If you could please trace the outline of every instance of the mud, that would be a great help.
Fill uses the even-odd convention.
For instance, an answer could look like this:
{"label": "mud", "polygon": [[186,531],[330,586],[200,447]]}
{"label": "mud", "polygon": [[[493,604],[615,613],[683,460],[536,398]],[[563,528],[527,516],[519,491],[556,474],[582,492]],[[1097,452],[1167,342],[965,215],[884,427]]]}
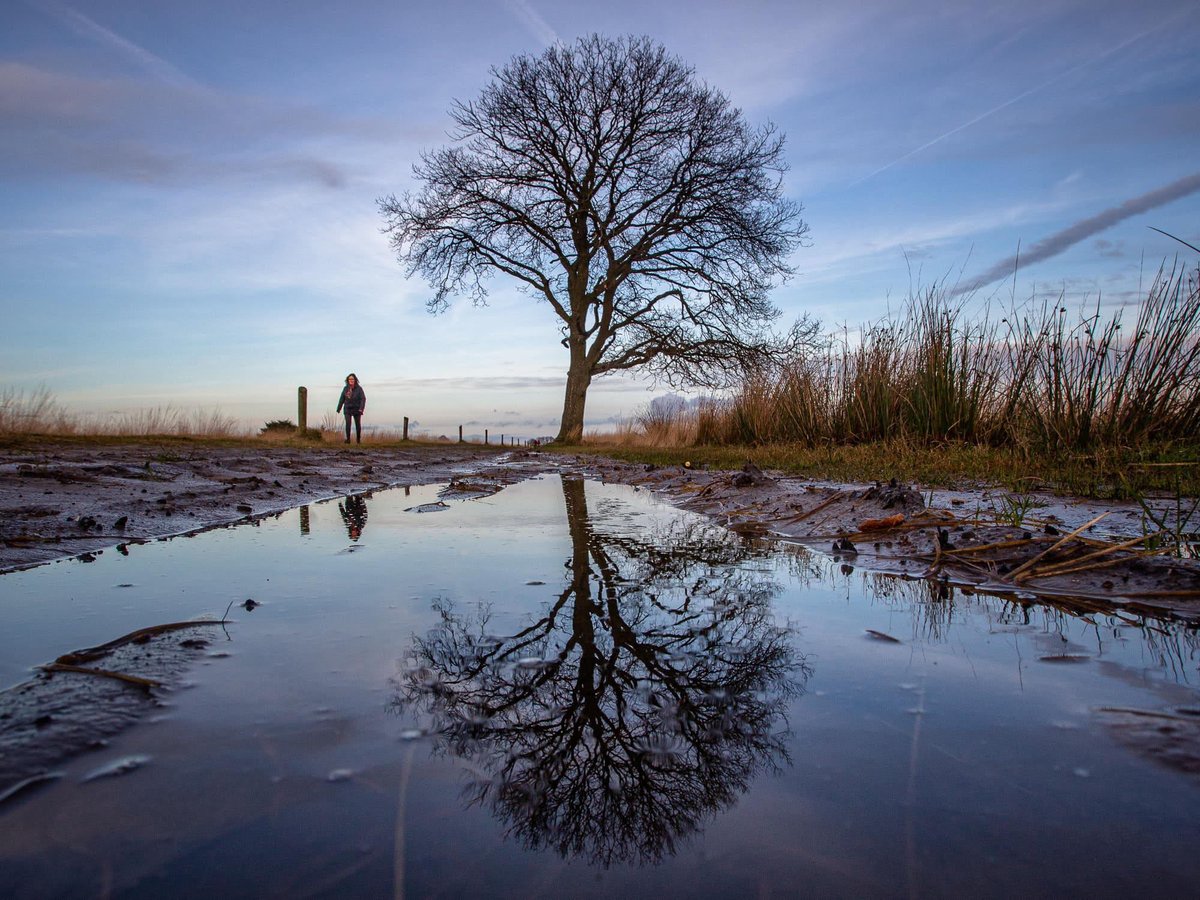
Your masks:
{"label": "mud", "polygon": [[845,485],[762,472],[751,465],[737,472],[627,464],[600,457],[571,457],[461,445],[332,448],[280,446],[264,441],[261,447],[226,447],[184,443],[101,445],[73,443],[26,443],[0,448],[0,573],[71,555],[86,560],[106,551],[127,552],[127,545],[254,519],[309,502],[394,486],[448,482],[446,493],[461,497],[482,496],[518,479],[564,468],[653,491],[677,506],[705,514],[744,534],[800,542],[842,558],[847,565],[1034,597],[1069,597],[1088,602],[1174,610],[1186,617],[1200,616],[1200,560],[1174,558],[1170,546],[1148,553],[1146,543],[1128,543],[1144,534],[1146,519],[1137,505],[1069,500],[1047,495],[1024,495],[1030,513],[1014,526],[1010,496],[985,488],[930,492],[905,484]]}
{"label": "mud", "polygon": [[108,738],[163,706],[195,659],[205,653],[221,655],[216,643],[224,638],[219,622],[199,622],[192,626],[146,631],[105,646],[67,654],[43,666],[32,679],[0,692],[0,807],[59,777],[50,767],[83,751],[104,749]]}
{"label": "mud", "polygon": [[750,463],[741,471],[697,471],[684,466],[657,467],[594,459],[582,461],[595,475],[656,492],[683,508],[711,516],[739,533],[803,544],[841,559],[844,565],[908,577],[936,579],[949,585],[1059,603],[1083,610],[1170,613],[1182,619],[1200,621],[1200,559],[1178,557],[1172,545],[1146,550],[1143,513],[1135,504],[1071,501],[1049,495],[1029,495],[1023,498],[1035,512],[1014,526],[1002,520],[1012,514],[1009,495],[986,489],[930,492],[892,481],[863,485],[834,484],[760,471]]}
{"label": "mud", "polygon": [[101,552],[127,552],[128,545],[251,520],[305,503],[394,486],[447,482],[446,495],[464,498],[483,496],[524,477],[566,469],[655,492],[672,504],[713,517],[739,533],[798,542],[841,558],[846,565],[1029,597],[1070,599],[1081,604],[1173,611],[1185,618],[1200,618],[1200,560],[1174,557],[1171,546],[1151,551],[1140,541],[1148,524],[1136,504],[1070,500],[1046,494],[1021,497],[1029,512],[1014,526],[1011,496],[985,487],[933,492],[889,480],[870,485],[837,484],[761,471],[749,464],[741,471],[705,471],[682,466],[628,464],[601,457],[575,457],[465,445],[294,447],[263,442],[262,447],[159,444],[20,443],[0,448],[0,573],[71,555],[86,560]]}

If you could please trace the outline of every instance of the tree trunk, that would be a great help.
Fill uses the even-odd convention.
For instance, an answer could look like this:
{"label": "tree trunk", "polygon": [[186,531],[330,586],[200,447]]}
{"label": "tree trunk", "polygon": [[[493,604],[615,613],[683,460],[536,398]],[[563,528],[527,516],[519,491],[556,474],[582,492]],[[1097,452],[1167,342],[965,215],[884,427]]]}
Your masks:
{"label": "tree trunk", "polygon": [[577,346],[572,341],[570,366],[568,371],[560,429],[555,441],[561,443],[578,444],[582,441],[586,396],[591,379],[590,368],[582,341]]}

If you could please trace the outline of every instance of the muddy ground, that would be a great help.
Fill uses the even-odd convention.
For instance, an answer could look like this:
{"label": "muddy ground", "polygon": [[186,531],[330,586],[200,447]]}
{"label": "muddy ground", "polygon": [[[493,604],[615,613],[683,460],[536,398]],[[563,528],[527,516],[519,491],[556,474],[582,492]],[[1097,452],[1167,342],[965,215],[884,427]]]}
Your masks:
{"label": "muddy ground", "polygon": [[1136,503],[1104,503],[1030,494],[1015,500],[1003,491],[974,486],[955,491],[928,491],[906,484],[847,485],[761,472],[752,466],[736,472],[622,463],[600,457],[579,457],[452,444],[403,447],[300,447],[264,441],[260,446],[216,446],[182,441],[162,444],[22,443],[0,448],[0,573],[71,555],[87,559],[100,552],[127,552],[129,545],[257,518],[314,501],[393,486],[447,482],[449,493],[465,497],[544,472],[572,471],[653,491],[671,503],[710,516],[740,533],[804,543],[859,567],[1024,596],[1072,599],[1082,604],[1173,611],[1181,617],[1200,619],[1200,560],[1176,558],[1170,532],[1146,543],[1145,532],[1156,530]]}

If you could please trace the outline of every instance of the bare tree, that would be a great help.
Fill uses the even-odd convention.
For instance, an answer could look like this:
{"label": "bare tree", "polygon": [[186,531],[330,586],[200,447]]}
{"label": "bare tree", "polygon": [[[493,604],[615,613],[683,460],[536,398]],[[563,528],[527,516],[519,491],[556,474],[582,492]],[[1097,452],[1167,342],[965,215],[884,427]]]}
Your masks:
{"label": "bare tree", "polygon": [[641,367],[671,384],[719,385],[806,335],[804,326],[781,338],[770,327],[780,312],[766,299],[771,286],[791,274],[787,259],[807,233],[800,206],[782,196],[783,138],[771,125],[752,129],[723,93],[698,81],[692,69],[647,38],[611,39],[595,35],[531,56],[519,56],[498,70],[476,101],[453,104],[453,145],[425,153],[413,173],[424,185],[420,193],[379,200],[391,244],[410,275],[419,273],[434,289],[429,311],[443,312],[457,293],[486,303],[486,280],[497,273],[516,280],[525,291],[549,304],[558,318],[569,363],[559,441],[581,439],[587,390],[595,376]]}

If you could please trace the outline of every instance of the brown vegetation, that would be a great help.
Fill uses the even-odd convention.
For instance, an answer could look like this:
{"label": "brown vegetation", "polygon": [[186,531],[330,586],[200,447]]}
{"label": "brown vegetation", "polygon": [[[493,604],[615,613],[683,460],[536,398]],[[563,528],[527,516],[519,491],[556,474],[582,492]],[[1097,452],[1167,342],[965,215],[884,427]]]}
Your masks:
{"label": "brown vegetation", "polygon": [[694,416],[695,444],[858,443],[903,439],[925,442],[961,441],[1019,448],[1030,453],[1084,452],[1195,441],[1200,431],[1200,293],[1195,274],[1176,268],[1159,272],[1130,330],[1120,310],[1105,320],[1098,305],[1071,317],[1061,301],[1015,312],[997,321],[968,319],[965,306],[937,288],[911,300],[900,317],[891,317],[865,330],[856,344],[846,334],[823,350],[772,371],[752,374],[731,400],[705,403]]}
{"label": "brown vegetation", "polygon": [[[1120,310],[1105,319],[1099,304],[1071,315],[1061,301],[1016,309],[997,321],[987,314],[972,319],[967,304],[936,287],[910,300],[901,313],[868,327],[855,340],[847,331],[819,351],[749,375],[732,397],[704,400],[696,407],[646,408],[609,441],[628,448],[688,448],[688,453],[725,466],[738,462],[720,448],[748,448],[734,455],[785,470],[823,468],[833,478],[923,477],[920,471],[896,471],[896,462],[942,470],[942,477],[982,475],[1011,480],[1033,474],[1059,481],[1069,490],[1133,495],[1144,487],[1177,488],[1194,495],[1200,449],[1200,296],[1196,274],[1178,266],[1160,270],[1129,329]],[[863,471],[854,467],[859,458],[888,462],[886,470]]]}

